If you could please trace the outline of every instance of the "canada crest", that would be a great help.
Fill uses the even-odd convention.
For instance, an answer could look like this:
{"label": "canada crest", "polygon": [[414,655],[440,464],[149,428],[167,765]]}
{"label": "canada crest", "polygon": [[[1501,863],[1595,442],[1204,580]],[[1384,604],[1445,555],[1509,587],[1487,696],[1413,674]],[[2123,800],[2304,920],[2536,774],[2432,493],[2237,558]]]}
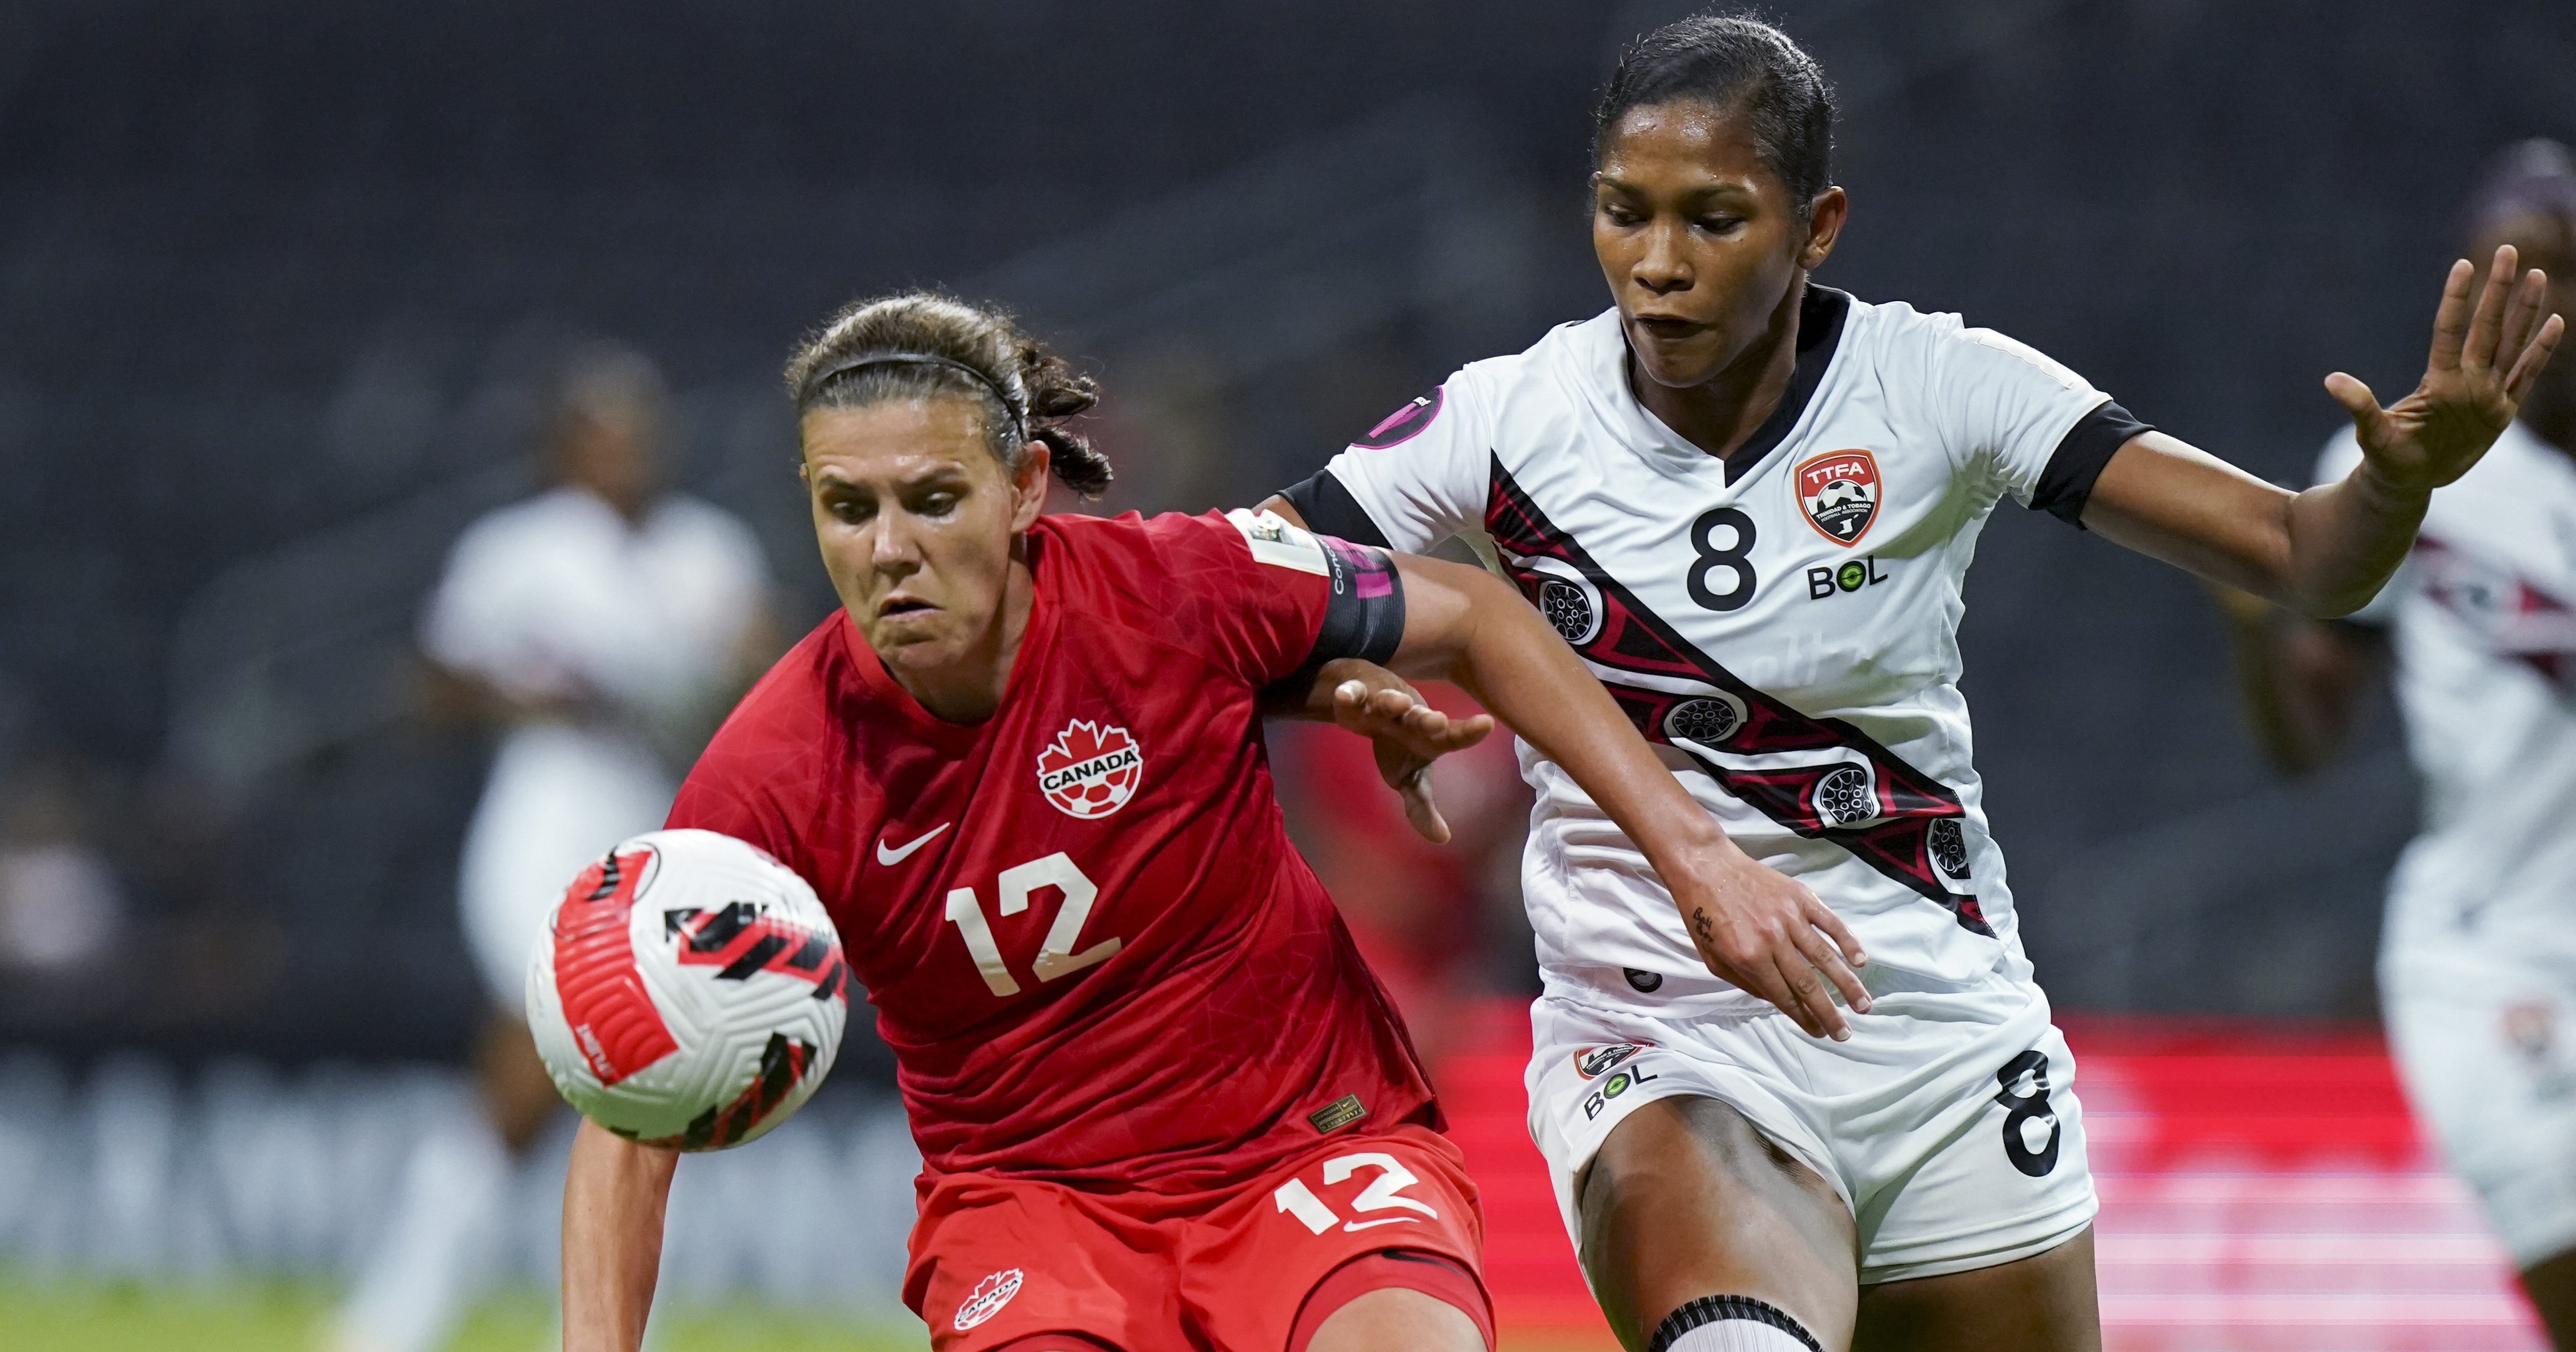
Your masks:
{"label": "canada crest", "polygon": [[1037,756],[1038,784],[1049,801],[1060,810],[1081,820],[1109,816],[1130,801],[1141,779],[1141,749],[1126,728],[1076,719]]}
{"label": "canada crest", "polygon": [[990,1274],[979,1283],[960,1304],[953,1318],[954,1327],[961,1332],[969,1331],[988,1321],[1020,1291],[1024,1281],[1022,1269],[1014,1268]]}
{"label": "canada crest", "polygon": [[1874,458],[1868,450],[1848,449],[1811,457],[1795,469],[1793,484],[1805,516],[1818,531],[1837,544],[1848,546],[1858,542],[1873,523],[1879,501],[1881,480]]}

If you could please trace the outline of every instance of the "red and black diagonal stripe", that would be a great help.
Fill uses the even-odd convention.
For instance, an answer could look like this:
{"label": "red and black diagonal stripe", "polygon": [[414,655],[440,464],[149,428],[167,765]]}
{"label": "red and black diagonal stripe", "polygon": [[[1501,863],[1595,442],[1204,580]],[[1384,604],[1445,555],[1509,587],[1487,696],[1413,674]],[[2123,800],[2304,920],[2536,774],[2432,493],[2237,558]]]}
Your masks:
{"label": "red and black diagonal stripe", "polygon": [[[1865,756],[1874,771],[1878,815],[1863,826],[1832,825],[1813,807],[1819,782],[1845,762],[1781,769],[1749,770],[1728,767],[1666,734],[1666,715],[1690,697],[1605,681],[1605,686],[1648,740],[1681,748],[1727,791],[1802,837],[1832,840],[1874,869],[1950,911],[1961,927],[1994,938],[1975,895],[1952,891],[1932,865],[1931,833],[1936,823],[1964,817],[1964,806],[1946,784],[1918,770],[1844,720],[1811,717],[1747,683],[1690,642],[1597,564],[1569,533],[1555,526],[1495,457],[1491,465],[1486,527],[1500,549],[1518,558],[1549,557],[1574,568],[1599,591],[1606,612],[1595,633],[1577,649],[1588,661],[1611,669],[1696,681],[1727,692],[1742,702],[1746,718],[1726,739],[1727,750],[1749,753],[1850,750]],[[1546,575],[1516,566],[1512,572],[1532,599]]]}

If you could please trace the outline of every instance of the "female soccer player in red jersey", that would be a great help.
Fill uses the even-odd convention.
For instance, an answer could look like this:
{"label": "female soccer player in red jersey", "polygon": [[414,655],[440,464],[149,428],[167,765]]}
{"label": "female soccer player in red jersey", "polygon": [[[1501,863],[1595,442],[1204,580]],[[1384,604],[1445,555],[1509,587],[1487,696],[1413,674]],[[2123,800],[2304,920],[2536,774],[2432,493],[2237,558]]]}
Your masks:
{"label": "female soccer player in red jersey", "polygon": [[[995,1349],[1470,1349],[1491,1344],[1476,1197],[1403,1031],[1317,882],[1287,841],[1264,761],[1258,707],[1265,691],[1314,689],[1322,664],[1347,657],[1456,681],[1576,776],[1679,893],[1706,899],[1725,841],[1535,610],[1485,573],[1315,537],[1264,515],[1041,516],[1049,475],[1086,494],[1106,485],[1108,466],[1060,422],[1093,403],[1092,387],[998,316],[934,297],[909,294],[847,309],[790,362],[817,541],[843,607],[775,666],[725,724],[683,787],[669,824],[718,830],[763,847],[808,878],[825,901],[874,1005],[925,1160],[904,1295],[943,1352]],[[567,1352],[636,1347],[655,1278],[661,1209],[676,1158],[584,1123],[568,1175],[564,1231]],[[1782,973],[1863,960],[1819,904],[1773,934]]]}

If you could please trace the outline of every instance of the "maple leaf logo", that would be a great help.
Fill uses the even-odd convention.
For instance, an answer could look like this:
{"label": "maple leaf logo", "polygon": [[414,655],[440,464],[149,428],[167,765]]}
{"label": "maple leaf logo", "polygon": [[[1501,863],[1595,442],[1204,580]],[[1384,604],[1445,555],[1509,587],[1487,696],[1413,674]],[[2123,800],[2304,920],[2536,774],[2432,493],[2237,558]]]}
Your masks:
{"label": "maple leaf logo", "polygon": [[1126,728],[1074,719],[1037,758],[1039,786],[1050,802],[1060,810],[1079,819],[1094,819],[1114,813],[1130,799],[1141,780],[1141,749]]}
{"label": "maple leaf logo", "polygon": [[1014,1268],[990,1274],[980,1282],[960,1305],[952,1321],[958,1332],[968,1331],[986,1322],[1017,1294],[1024,1282],[1022,1269]]}

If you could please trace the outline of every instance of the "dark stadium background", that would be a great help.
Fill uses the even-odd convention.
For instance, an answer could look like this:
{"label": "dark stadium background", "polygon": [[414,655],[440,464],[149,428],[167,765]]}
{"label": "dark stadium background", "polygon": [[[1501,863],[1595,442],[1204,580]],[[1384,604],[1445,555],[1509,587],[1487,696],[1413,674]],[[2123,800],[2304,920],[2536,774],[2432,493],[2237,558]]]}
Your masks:
{"label": "dark stadium background", "polygon": [[[532,381],[573,335],[621,335],[665,362],[687,410],[683,481],[759,524],[804,621],[828,605],[786,470],[792,439],[772,373],[796,331],[853,294],[924,281],[1013,304],[1091,359],[1105,380],[1120,507],[1238,505],[1311,470],[1344,438],[1467,359],[1509,351],[1604,304],[1579,217],[1589,98],[1618,38],[1685,9],[1664,3],[687,5],[22,3],[0,27],[0,742],[10,780],[68,784],[137,913],[113,967],[75,989],[0,983],[0,1037],[56,1045],[435,1055],[455,1047],[476,998],[452,919],[452,861],[484,747],[403,719],[401,646],[441,551],[464,520],[526,487]],[[2316,382],[2340,365],[2393,392],[2411,379],[2460,197],[2489,150],[2520,135],[2576,133],[2576,10],[2564,4],[1843,2],[1779,7],[1842,87],[1839,168],[1855,220],[1821,281],[2001,328],[2059,357],[2149,419],[2279,479],[2297,478],[2338,415]],[[1963,640],[1982,766],[2041,974],[2063,1007],[2367,1017],[2380,876],[2412,819],[2388,711],[2352,761],[2309,787],[2280,787],[2258,765],[2233,710],[2219,627],[2193,582],[2007,504],[1985,536]]]}
{"label": "dark stadium background", "polygon": [[[529,492],[543,382],[580,340],[622,338],[661,361],[678,395],[677,479],[758,527],[798,629],[827,612],[775,370],[796,333],[854,295],[927,283],[1014,306],[1103,377],[1113,510],[1249,505],[1469,359],[1509,352],[1605,304],[1582,221],[1589,99],[1623,38],[1690,10],[1675,0],[880,4],[15,0],[0,9],[0,855],[68,842],[111,876],[125,915],[106,948],[65,969],[0,959],[0,1327],[63,1348],[284,1345],[333,1301],[390,1188],[394,1143],[462,1092],[453,1069],[483,1000],[456,923],[455,860],[491,744],[421,719],[413,625],[447,547],[477,514]],[[2414,1131],[2370,1029],[2381,881],[2416,811],[2393,710],[2382,700],[2352,755],[2304,785],[2275,781],[2242,728],[2218,616],[2193,581],[2007,503],[1984,536],[1962,641],[1988,797],[2039,971],[2077,1039],[2103,1213],[2105,1315],[2115,1348],[2233,1346],[2231,1329],[2324,1328],[2315,1346],[2529,1347],[2536,1336],[2472,1205]],[[2392,398],[2414,380],[2462,196],[2497,147],[2536,134],[2576,139],[2576,7],[2563,0],[1813,0],[1769,6],[1839,82],[1853,221],[1821,282],[1998,327],[2065,361],[2146,419],[2281,481],[2299,480],[2340,416],[2318,380],[2343,367]],[[1513,998],[1532,982],[1509,869],[1509,793],[1484,803],[1486,854],[1427,864],[1351,813],[1381,801],[1348,743],[1303,729],[1278,739],[1293,826],[1350,908],[1373,913],[1496,1220],[1488,1257],[1514,1348],[1605,1346],[1521,1132]],[[832,1088],[768,1144],[684,1173],[673,1238],[700,1300],[771,1294],[885,1314],[913,1166],[880,1051],[857,1033]],[[252,1342],[213,1343],[198,1300],[246,1270],[295,1284]],[[542,1287],[559,1165],[536,1161],[512,1272]],[[107,1309],[94,1340],[25,1333]],[[329,1168],[276,1144],[338,1131]],[[690,1348],[749,1336],[720,1319]],[[840,1315],[810,1345],[848,1346]]]}

